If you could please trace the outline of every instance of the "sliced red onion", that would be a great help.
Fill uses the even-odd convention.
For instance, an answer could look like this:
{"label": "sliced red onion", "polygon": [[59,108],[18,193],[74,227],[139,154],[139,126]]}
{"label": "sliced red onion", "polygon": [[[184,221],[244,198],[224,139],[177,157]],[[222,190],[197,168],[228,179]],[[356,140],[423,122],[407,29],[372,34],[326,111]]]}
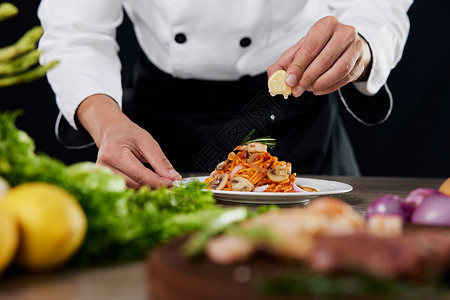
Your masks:
{"label": "sliced red onion", "polygon": [[372,216],[381,214],[384,215],[397,215],[402,217],[404,221],[409,221],[412,213],[414,209],[414,204],[405,201],[397,195],[387,194],[376,199],[371,203],[367,210],[366,217],[371,218]]}
{"label": "sliced red onion", "polygon": [[411,218],[411,222],[417,224],[431,225],[446,226],[450,226],[450,197],[442,194],[434,194],[428,196],[414,211]]}
{"label": "sliced red onion", "polygon": [[412,190],[409,194],[406,199],[406,202],[410,202],[411,203],[416,207],[418,207],[427,197],[431,195],[440,194],[437,189],[429,188],[419,188]]}
{"label": "sliced red onion", "polygon": [[255,153],[253,154],[249,157],[248,162],[253,168],[258,169],[258,172],[262,172],[265,175],[266,174],[268,170],[263,168],[261,168],[253,164],[253,161],[258,157],[260,153]]}
{"label": "sliced red onion", "polygon": [[256,187],[254,188],[253,192],[264,192],[269,186],[269,184],[267,184],[262,186]]}
{"label": "sliced red onion", "polygon": [[230,174],[230,179],[232,179],[238,171],[242,169],[244,167],[241,165],[239,165],[235,167]]}
{"label": "sliced red onion", "polygon": [[306,193],[306,191],[300,188],[297,184],[293,183],[291,183],[292,186],[294,191],[297,192]]}
{"label": "sliced red onion", "polygon": [[248,162],[253,168],[258,169],[260,169],[252,163],[254,162],[252,161],[256,160],[254,159],[258,157],[259,153],[255,153],[253,154],[249,157]]}
{"label": "sliced red onion", "polygon": [[265,175],[266,175],[268,170],[266,169],[261,168],[257,171],[263,173]]}

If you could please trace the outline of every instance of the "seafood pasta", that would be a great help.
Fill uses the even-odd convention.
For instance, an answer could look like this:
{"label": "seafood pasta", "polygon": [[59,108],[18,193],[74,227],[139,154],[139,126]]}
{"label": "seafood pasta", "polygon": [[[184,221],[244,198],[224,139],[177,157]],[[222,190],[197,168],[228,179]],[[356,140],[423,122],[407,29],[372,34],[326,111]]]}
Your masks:
{"label": "seafood pasta", "polygon": [[227,159],[219,163],[215,169],[205,181],[208,185],[207,188],[215,190],[257,192],[313,192],[317,191],[316,189],[295,184],[295,180],[296,173],[291,172],[292,167],[290,162],[279,161],[277,157],[270,154],[267,150],[267,145],[260,142],[252,142],[236,147],[233,152],[229,153]]}

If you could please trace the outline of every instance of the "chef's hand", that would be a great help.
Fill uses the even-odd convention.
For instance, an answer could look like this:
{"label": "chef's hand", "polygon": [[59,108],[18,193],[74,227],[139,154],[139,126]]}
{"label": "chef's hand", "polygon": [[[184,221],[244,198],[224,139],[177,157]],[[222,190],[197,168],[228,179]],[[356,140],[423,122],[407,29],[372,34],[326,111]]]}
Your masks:
{"label": "chef's hand", "polygon": [[[115,172],[123,176],[126,180],[127,186],[138,189],[145,184],[153,188],[163,186],[171,186],[174,180],[178,180],[182,178],[174,169],[169,161],[163,153],[158,144],[149,133],[134,123],[124,115],[115,101],[106,95],[98,94],[89,97],[82,102],[77,111],[77,116],[80,122],[93,138],[99,150],[97,160],[97,164],[109,167]],[[150,164],[156,172],[156,173],[143,165],[144,162]]]}
{"label": "chef's hand", "polygon": [[269,67],[267,72],[269,77],[276,71],[281,69],[286,70],[286,84],[292,88],[292,93],[294,97],[298,97],[306,90],[312,92],[317,95],[327,94],[332,92],[350,82],[367,80],[370,70],[372,58],[370,48],[367,42],[359,35],[354,27],[340,23],[335,17],[327,16],[316,22],[310,29],[306,36],[285,52],[273,65]]}

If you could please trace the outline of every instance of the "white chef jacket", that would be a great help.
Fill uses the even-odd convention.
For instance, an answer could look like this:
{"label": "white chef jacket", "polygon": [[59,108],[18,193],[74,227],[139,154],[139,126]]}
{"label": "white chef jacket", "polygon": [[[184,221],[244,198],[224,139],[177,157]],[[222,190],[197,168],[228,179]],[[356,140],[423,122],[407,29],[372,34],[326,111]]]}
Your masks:
{"label": "white chef jacket", "polygon": [[[354,26],[370,45],[373,57],[372,68],[367,82],[354,84],[365,95],[373,95],[384,85],[390,72],[400,60],[409,30],[409,21],[406,13],[413,0],[236,0],[46,0],[42,0],[38,12],[45,33],[39,42],[39,49],[43,51],[40,62],[45,64],[58,59],[60,64],[48,72],[48,79],[55,93],[58,107],[71,126],[76,127],[74,116],[76,109],[83,100],[92,94],[107,94],[121,106],[122,97],[121,74],[121,65],[118,55],[119,48],[115,38],[116,29],[122,22],[124,9],[132,21],[139,45],[147,56],[158,68],[179,78],[214,80],[236,80],[245,75],[255,75],[263,73],[286,50],[306,34],[311,26],[322,17],[334,14],[342,23]],[[244,37],[251,43],[245,47],[239,44]],[[175,38],[181,34],[184,39]]]}

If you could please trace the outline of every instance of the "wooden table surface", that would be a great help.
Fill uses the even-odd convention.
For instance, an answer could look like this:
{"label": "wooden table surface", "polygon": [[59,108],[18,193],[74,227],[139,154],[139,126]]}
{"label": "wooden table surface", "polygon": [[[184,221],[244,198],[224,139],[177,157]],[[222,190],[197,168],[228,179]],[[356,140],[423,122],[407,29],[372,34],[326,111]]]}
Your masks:
{"label": "wooden table surface", "polygon": [[[136,261],[130,263],[107,266],[97,266],[79,269],[63,269],[44,274],[4,274],[7,276],[0,277],[0,299],[26,300],[31,299],[81,299],[85,300],[94,299],[98,300],[109,299],[149,299],[145,282],[146,278],[145,261]],[[370,203],[376,198],[385,194],[396,194],[404,198],[411,190],[421,187],[438,188],[445,178],[415,178],[381,177],[311,176],[315,178],[333,180],[347,183],[353,186],[353,191],[338,196],[343,200],[349,203],[358,211],[363,214]]]}

